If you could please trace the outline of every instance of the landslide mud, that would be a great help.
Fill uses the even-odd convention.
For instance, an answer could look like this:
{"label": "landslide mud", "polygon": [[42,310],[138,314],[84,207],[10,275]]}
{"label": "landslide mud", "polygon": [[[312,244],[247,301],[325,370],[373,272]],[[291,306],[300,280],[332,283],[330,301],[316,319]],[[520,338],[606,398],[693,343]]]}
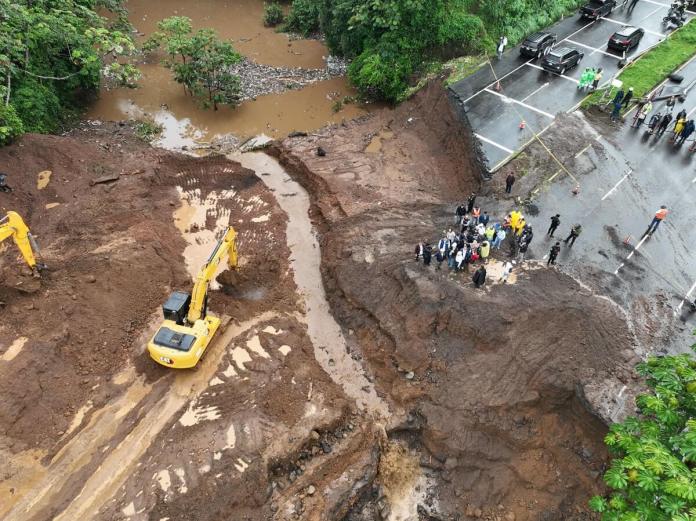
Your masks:
{"label": "landslide mud", "polygon": [[[350,510],[377,473],[379,429],[366,419],[314,358],[316,348],[307,332],[303,297],[297,293],[286,235],[286,217],[272,193],[252,171],[222,157],[198,159],[150,148],[135,138],[128,127],[88,125],[66,137],[28,136],[0,152],[13,192],[3,195],[2,205],[22,213],[40,243],[49,270],[39,282],[26,273],[15,249],[6,246],[0,254],[2,321],[0,332],[0,461],[0,518],[21,521],[145,519],[196,520],[312,518]],[[226,330],[219,332],[195,371],[172,371],[152,363],[144,349],[160,319],[160,306],[172,289],[189,289],[199,265],[229,223],[237,229],[240,270],[221,272],[210,295],[209,310],[231,318]]]}
{"label": "landslide mud", "polygon": [[[431,487],[409,519],[504,519],[586,519],[587,498],[602,490],[601,473],[607,457],[602,442],[607,427],[598,417],[611,415],[622,403],[615,393],[630,379],[634,340],[622,314],[608,300],[597,297],[567,276],[531,263],[517,269],[515,285],[494,285],[476,292],[466,274],[453,276],[413,262],[412,246],[421,239],[434,240],[450,223],[454,206],[479,187],[480,174],[469,134],[456,124],[449,102],[438,86],[432,86],[395,110],[376,113],[368,119],[285,140],[273,150],[289,173],[311,193],[315,221],[321,229],[322,273],[334,314],[343,328],[353,332],[366,365],[375,376],[376,388],[407,414],[405,421],[390,425],[387,434],[419,455],[420,470],[430,479]],[[359,520],[389,515],[389,496],[365,496],[346,519]],[[317,155],[318,146],[327,154]]]}

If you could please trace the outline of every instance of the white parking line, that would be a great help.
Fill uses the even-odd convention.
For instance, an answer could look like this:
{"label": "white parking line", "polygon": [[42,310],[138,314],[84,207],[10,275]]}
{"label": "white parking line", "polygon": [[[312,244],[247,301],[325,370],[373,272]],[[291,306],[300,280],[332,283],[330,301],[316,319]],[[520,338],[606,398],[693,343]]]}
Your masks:
{"label": "white parking line", "polygon": [[[549,73],[560,77],[573,82],[577,84],[579,83],[579,81],[571,77],[564,75],[562,75],[548,71]],[[539,70],[545,71],[543,67],[530,63],[525,64]]]}
{"label": "white parking line", "polygon": [[545,116],[554,120],[555,116],[549,113],[530,105],[523,102],[486,88],[485,91],[489,93],[500,97],[511,102],[519,105],[529,109]]}
{"label": "white parking line", "polygon": [[[628,26],[630,24],[616,20],[606,17],[602,18],[602,19],[618,25],[624,26]],[[647,33],[649,33],[663,38],[667,36],[666,34],[653,31],[652,31],[648,29],[642,29]]]}
{"label": "white parking line", "polygon": [[622,57],[609,53],[598,48],[595,48],[585,44],[568,39],[567,41],[572,44],[580,46],[585,48],[590,49],[594,52],[592,54],[598,52],[603,54],[617,59],[621,61]]}
{"label": "white parking line", "polygon": [[589,144],[576,154],[575,154],[574,158],[576,159],[581,155],[587,151],[591,146],[591,143]]}
{"label": "white parking line", "polygon": [[688,292],[682,300],[674,313],[675,316],[680,312],[684,304],[689,298],[692,293],[696,287],[696,282],[694,282],[694,283],[691,287]]}
{"label": "white parking line", "polygon": [[695,110],[696,112],[696,106],[690,110],[687,114],[687,117],[691,115]]}
{"label": "white parking line", "polygon": [[536,89],[531,93],[520,101],[524,102],[538,92],[549,85],[549,82],[547,82],[543,84],[543,85]]}
{"label": "white parking line", "polygon": [[492,145],[510,154],[514,153],[514,151],[496,142],[477,133],[474,133],[475,136],[482,141],[483,141]]}
{"label": "white parking line", "polygon": [[[633,250],[626,258],[626,260],[629,260],[642,245],[648,237],[647,233],[637,245]],[[616,276],[620,270],[625,264],[623,261],[617,268],[614,273]]]}
{"label": "white parking line", "polygon": [[630,168],[629,171],[610,189],[601,199],[601,201],[605,200],[608,196],[612,194],[625,179],[633,172]]}
{"label": "white parking line", "polygon": [[526,65],[533,60],[530,59],[506,74],[497,78],[497,80],[491,83],[484,88],[478,91],[463,101],[462,103],[466,103],[472,99],[485,90],[493,86],[508,76],[512,74]]}

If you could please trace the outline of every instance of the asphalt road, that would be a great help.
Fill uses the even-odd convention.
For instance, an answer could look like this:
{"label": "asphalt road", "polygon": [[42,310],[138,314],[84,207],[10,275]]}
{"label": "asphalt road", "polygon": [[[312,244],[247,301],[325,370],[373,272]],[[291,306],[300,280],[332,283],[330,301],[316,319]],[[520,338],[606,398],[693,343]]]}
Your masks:
{"label": "asphalt road", "polygon": [[[696,233],[694,203],[696,199],[696,154],[687,150],[693,139],[680,147],[670,144],[670,132],[659,138],[647,135],[645,124],[640,130],[629,127],[633,117],[631,112],[623,125],[612,131],[609,126],[601,134],[582,136],[589,141],[596,140],[595,145],[587,148],[576,158],[576,168],[571,169],[581,186],[578,196],[571,193],[577,182],[563,173],[536,195],[534,203],[539,209],[539,215],[527,217],[535,232],[535,240],[530,248],[531,258],[544,258],[554,241],[545,237],[551,215],[560,212],[562,222],[555,239],[565,239],[573,223],[582,223],[583,231],[573,248],[563,247],[558,260],[561,268],[593,284],[628,310],[637,296],[652,300],[664,297],[664,304],[673,310],[675,322],[685,322],[684,335],[674,343],[685,347],[694,341],[691,332],[696,326],[696,315],[688,313],[688,301],[696,298],[696,258],[693,253],[696,245]],[[664,203],[671,212],[652,237],[641,239],[656,210]],[[691,118],[696,118],[696,92],[691,91],[684,104],[677,104],[674,113],[686,109]],[[682,70],[686,83],[696,79],[696,58]],[[666,112],[664,101],[654,105],[654,112]]]}
{"label": "asphalt road", "polygon": [[[485,65],[475,73],[450,87],[461,103],[486,157],[489,170],[494,171],[533,138],[533,132],[542,133],[552,125],[557,113],[574,110],[585,95],[577,89],[579,76],[586,67],[602,67],[605,71],[603,84],[617,73],[621,54],[607,50],[606,45],[610,36],[624,25],[637,25],[646,31],[639,45],[628,53],[629,58],[654,45],[665,37],[662,20],[669,8],[668,0],[640,0],[631,12],[623,5],[616,8],[610,15],[595,22],[584,20],[578,15],[565,19],[547,29],[558,36],[558,46],[571,46],[585,53],[578,66],[560,76],[542,70],[535,60],[519,57],[519,45],[507,51],[500,60],[493,57],[490,65]],[[525,121],[525,129],[519,129],[521,120]]]}

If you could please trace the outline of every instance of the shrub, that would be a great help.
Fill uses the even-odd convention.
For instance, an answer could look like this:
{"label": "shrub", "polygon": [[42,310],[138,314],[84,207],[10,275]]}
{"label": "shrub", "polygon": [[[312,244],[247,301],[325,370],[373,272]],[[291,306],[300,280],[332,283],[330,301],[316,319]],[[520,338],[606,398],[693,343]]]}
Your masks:
{"label": "shrub", "polygon": [[696,458],[696,361],[689,353],[675,356],[653,357],[638,365],[637,371],[645,377],[648,391],[636,399],[639,415],[613,425],[604,440],[614,458],[603,478],[611,491],[607,497],[595,496],[590,502],[591,509],[600,513],[602,521],[689,521],[694,519],[696,504],[696,476],[693,470]]}
{"label": "shrub", "polygon": [[22,121],[17,114],[14,107],[11,104],[9,105],[0,104],[0,145],[5,145],[13,141],[18,136],[24,132],[24,129]]}
{"label": "shrub", "polygon": [[23,123],[25,132],[48,133],[55,132],[60,126],[65,111],[69,110],[67,106],[63,107],[54,87],[32,79],[27,79],[13,92],[12,104]]}
{"label": "shrub", "polygon": [[264,5],[264,14],[263,21],[265,26],[272,27],[277,25],[283,22],[284,18],[284,13],[282,7],[278,2],[273,1]]}
{"label": "shrub", "polygon": [[440,25],[437,37],[439,46],[442,46],[442,54],[450,57],[464,54],[477,53],[482,51],[486,38],[486,33],[483,22],[478,16],[457,10],[453,10],[444,19],[442,25]]}
{"label": "shrub", "polygon": [[319,27],[320,6],[317,0],[293,0],[291,9],[286,21],[284,28],[285,30],[298,33],[307,36],[318,31]]}
{"label": "shrub", "polygon": [[136,122],[134,126],[136,135],[141,139],[149,143],[153,141],[161,134],[165,127],[151,119],[143,119]]}
{"label": "shrub", "polygon": [[381,43],[378,47],[365,50],[351,63],[348,73],[350,79],[362,95],[376,99],[392,102],[398,102],[408,86],[408,81],[414,70],[414,64],[409,54],[397,45]]}

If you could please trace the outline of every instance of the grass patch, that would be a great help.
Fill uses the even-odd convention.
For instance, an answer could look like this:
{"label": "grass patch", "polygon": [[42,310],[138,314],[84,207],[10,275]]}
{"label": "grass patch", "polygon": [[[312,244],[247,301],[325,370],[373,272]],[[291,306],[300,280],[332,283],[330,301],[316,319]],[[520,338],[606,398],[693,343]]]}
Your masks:
{"label": "grass patch", "polygon": [[155,140],[161,134],[164,129],[163,126],[150,119],[137,120],[134,126],[136,135],[141,139],[149,143]]}
{"label": "grass patch", "polygon": [[473,56],[465,56],[459,57],[444,63],[442,68],[450,73],[444,85],[449,86],[467,77],[475,72],[480,68],[482,63],[486,63],[486,57],[478,54]]}
{"label": "grass patch", "polygon": [[[639,99],[644,96],[654,88],[681,65],[696,54],[696,23],[692,20],[681,28],[673,32],[669,37],[628,66],[619,74],[618,79],[623,82],[624,90],[633,87],[634,91],[634,99]],[[602,92],[598,91],[588,96],[582,103],[583,108],[592,105],[598,104],[602,96]]]}

